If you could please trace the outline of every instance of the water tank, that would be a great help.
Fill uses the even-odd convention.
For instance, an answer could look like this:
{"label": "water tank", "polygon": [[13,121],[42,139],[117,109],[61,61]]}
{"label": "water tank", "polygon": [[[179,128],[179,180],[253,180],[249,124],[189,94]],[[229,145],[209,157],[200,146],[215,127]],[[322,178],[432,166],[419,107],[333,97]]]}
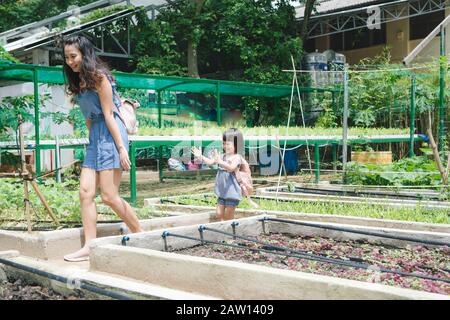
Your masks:
{"label": "water tank", "polygon": [[[312,71],[328,71],[328,66],[327,59],[325,54],[317,52],[310,53],[305,56],[304,69]],[[311,76],[311,82],[310,86],[315,87],[321,87],[327,84],[327,72],[315,72],[310,74]]]}
{"label": "water tank", "polygon": [[333,71],[338,71],[340,72],[330,72],[329,75],[329,83],[330,85],[334,85],[343,83],[344,77],[343,73],[341,71],[343,71],[345,66],[346,60],[346,59],[345,55],[336,52],[332,50],[327,50],[323,52],[327,60],[328,70]]}

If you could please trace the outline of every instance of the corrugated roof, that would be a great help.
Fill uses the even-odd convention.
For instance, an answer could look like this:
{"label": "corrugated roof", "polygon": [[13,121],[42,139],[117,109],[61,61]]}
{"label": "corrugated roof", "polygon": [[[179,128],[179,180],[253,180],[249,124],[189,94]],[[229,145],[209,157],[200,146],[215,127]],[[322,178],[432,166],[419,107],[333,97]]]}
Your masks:
{"label": "corrugated roof", "polygon": [[[322,14],[339,10],[366,5],[383,2],[379,0],[326,0],[319,3],[316,8],[318,14]],[[296,9],[296,14],[297,18],[302,18],[304,14],[304,6],[297,6]]]}

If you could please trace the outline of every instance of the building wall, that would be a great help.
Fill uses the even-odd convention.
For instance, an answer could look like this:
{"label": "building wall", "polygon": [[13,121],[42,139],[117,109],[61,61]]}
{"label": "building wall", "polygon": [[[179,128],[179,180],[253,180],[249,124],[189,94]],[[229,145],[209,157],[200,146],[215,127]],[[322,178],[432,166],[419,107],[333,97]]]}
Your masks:
{"label": "building wall", "polygon": [[386,45],[390,47],[392,61],[400,63],[404,58],[410,51],[410,29],[409,24],[410,22],[408,18],[400,20],[391,22],[386,24]]}
{"label": "building wall", "polygon": [[[386,45],[390,47],[391,56],[393,62],[399,63],[424,39],[414,40],[410,40],[410,35],[409,18],[386,23]],[[357,64],[362,58],[369,57],[374,57],[380,53],[385,45],[378,45],[365,48],[352,50],[348,50],[341,52],[346,55],[347,62],[351,64]],[[439,44],[440,38],[439,36],[434,39],[431,42],[413,62],[424,62],[439,58]],[[324,37],[315,38],[315,47],[320,53],[330,48],[330,39],[329,35]],[[446,30],[445,38],[446,54],[450,55],[450,26]],[[446,9],[445,14],[446,17],[450,15],[450,9]]]}

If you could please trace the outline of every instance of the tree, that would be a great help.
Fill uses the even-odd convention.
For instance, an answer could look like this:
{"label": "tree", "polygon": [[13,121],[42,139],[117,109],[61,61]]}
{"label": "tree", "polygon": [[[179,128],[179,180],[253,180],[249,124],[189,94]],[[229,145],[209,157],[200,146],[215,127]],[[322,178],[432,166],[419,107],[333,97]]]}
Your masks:
{"label": "tree", "polygon": [[74,5],[83,6],[97,0],[67,0],[63,1],[57,0],[23,0],[19,1],[9,0],[5,0],[0,3],[0,32],[4,32],[13,28],[21,26],[47,18],[58,14],[67,10],[70,5]]}
{"label": "tree", "polygon": [[317,0],[302,0],[299,2],[304,3],[304,9],[305,7],[303,19],[301,26],[300,37],[301,38],[303,43],[305,43],[308,39],[308,27],[311,15],[316,6]]}
{"label": "tree", "polygon": [[[150,21],[144,16],[140,19],[136,33],[136,56],[134,63],[140,72],[174,75],[201,75],[211,78],[231,80],[242,80],[263,83],[290,83],[290,75],[282,70],[291,67],[291,53],[299,63],[302,53],[302,48],[294,9],[289,0],[280,0],[275,3],[270,0],[239,0],[203,1],[200,6],[193,7],[190,0],[174,2],[160,13],[155,21]],[[273,99],[246,98],[245,103],[245,115],[254,124],[270,123],[272,121],[284,121],[288,103],[280,103],[275,107]]]}
{"label": "tree", "polygon": [[188,74],[190,77],[194,77],[199,78],[198,65],[198,60],[197,49],[199,45],[201,34],[201,29],[199,24],[198,19],[201,13],[205,0],[189,0],[190,9],[192,16],[193,27],[190,33],[187,38],[187,54]]}

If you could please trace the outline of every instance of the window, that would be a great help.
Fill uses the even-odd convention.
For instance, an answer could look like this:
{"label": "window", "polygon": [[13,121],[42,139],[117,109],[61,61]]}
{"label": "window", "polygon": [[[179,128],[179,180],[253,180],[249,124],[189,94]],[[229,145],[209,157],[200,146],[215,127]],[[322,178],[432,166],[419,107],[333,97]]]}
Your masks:
{"label": "window", "polygon": [[424,38],[436,28],[445,18],[445,14],[444,10],[440,11],[413,17],[409,18],[410,32],[410,40],[415,40]]}
{"label": "window", "polygon": [[377,45],[381,45],[386,43],[386,24],[381,24],[381,29],[372,29],[364,28],[348,31],[341,33],[335,34],[330,36],[330,44],[332,50],[338,51],[342,51],[365,48]]}
{"label": "window", "polygon": [[315,40],[317,39],[313,38],[312,39],[308,39],[305,44],[304,47],[304,51],[307,52],[315,52],[316,47],[315,44]]}

